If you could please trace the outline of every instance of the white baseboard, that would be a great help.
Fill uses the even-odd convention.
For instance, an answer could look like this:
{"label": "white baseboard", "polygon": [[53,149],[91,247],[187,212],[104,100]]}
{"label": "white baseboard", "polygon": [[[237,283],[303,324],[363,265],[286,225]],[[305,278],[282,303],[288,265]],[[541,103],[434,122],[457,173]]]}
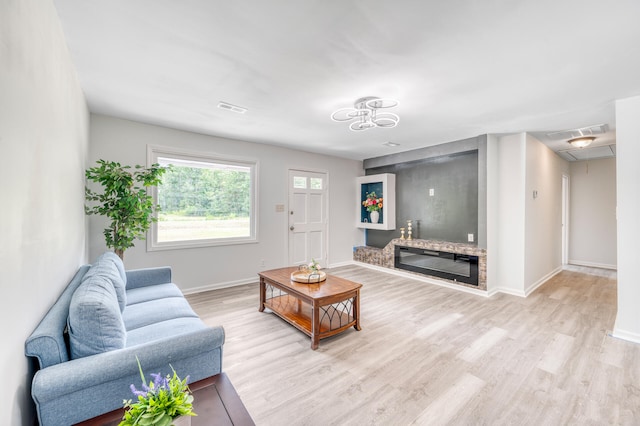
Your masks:
{"label": "white baseboard", "polygon": [[[332,268],[355,265],[394,275],[448,288],[484,297],[490,297],[498,293],[503,293],[525,298],[539,287],[558,273],[562,271],[562,267],[551,272],[528,288],[526,292],[503,287],[495,288],[489,291],[480,290],[453,284],[434,278],[420,276],[406,272],[356,261],[346,261],[332,264],[328,267]],[[239,280],[231,281],[190,288],[182,290],[183,294],[187,295],[248,284],[258,283],[258,278],[246,278]],[[640,335],[638,341],[640,344]]]}
{"label": "white baseboard", "polygon": [[417,275],[397,270],[361,262],[354,261],[349,264],[361,266],[367,268],[376,270],[381,272],[412,279],[419,281],[444,287],[484,297],[488,297],[488,293],[483,290],[479,290],[453,284],[433,278],[417,276]]}
{"label": "white baseboard", "polygon": [[[184,295],[194,294],[208,291],[221,289],[233,287],[247,284],[258,283],[260,278],[257,276],[254,278],[248,278],[237,280],[219,283],[212,284],[196,287],[192,287],[187,289],[181,290]],[[337,267],[353,265],[355,261],[348,261],[344,262],[340,262],[332,264],[327,267],[333,268]]]}
{"label": "white baseboard", "polygon": [[257,276],[253,278],[249,278],[238,280],[212,284],[207,285],[198,287],[194,287],[186,289],[181,289],[182,293],[186,295],[199,293],[207,291],[215,290],[232,287],[248,284],[259,283],[259,279]]}
{"label": "white baseboard", "polygon": [[499,288],[495,288],[488,292],[488,296],[493,296],[494,294],[501,293],[521,297],[526,299],[527,295],[524,291],[520,290],[517,290],[504,287],[497,287]]}
{"label": "white baseboard", "polygon": [[617,270],[617,265],[605,264],[590,262],[575,260],[569,259],[568,263],[572,265],[588,267],[599,268],[604,269]]}
{"label": "white baseboard", "polygon": [[525,298],[538,288],[553,277],[562,271],[562,267],[560,266],[546,275],[530,286],[526,289],[525,290]]}
{"label": "white baseboard", "polygon": [[619,329],[620,328],[614,327],[614,329],[612,333],[611,334],[613,337],[628,341],[635,343],[640,343],[640,334]]}
{"label": "white baseboard", "polygon": [[328,268],[333,268],[352,265],[354,264],[354,261],[352,260],[349,261],[347,261],[335,263],[328,265]]}

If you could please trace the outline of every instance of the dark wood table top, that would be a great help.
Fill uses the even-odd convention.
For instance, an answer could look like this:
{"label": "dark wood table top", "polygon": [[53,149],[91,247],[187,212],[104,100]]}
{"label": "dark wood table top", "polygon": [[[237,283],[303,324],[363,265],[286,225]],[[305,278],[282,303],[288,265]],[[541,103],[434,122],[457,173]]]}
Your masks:
{"label": "dark wood table top", "polygon": [[[198,415],[191,418],[191,426],[256,426],[230,381],[225,373],[222,373],[196,382],[189,385],[194,397],[194,412]],[[110,425],[118,425],[123,416],[124,410],[118,409],[78,424],[83,426]]]}
{"label": "dark wood table top", "polygon": [[312,299],[321,299],[342,294],[350,293],[362,287],[362,284],[358,283],[339,277],[327,274],[327,280],[316,283],[300,283],[291,280],[291,273],[297,271],[299,267],[286,267],[260,272],[258,275],[266,280],[274,282],[280,285],[290,291],[304,297]]}

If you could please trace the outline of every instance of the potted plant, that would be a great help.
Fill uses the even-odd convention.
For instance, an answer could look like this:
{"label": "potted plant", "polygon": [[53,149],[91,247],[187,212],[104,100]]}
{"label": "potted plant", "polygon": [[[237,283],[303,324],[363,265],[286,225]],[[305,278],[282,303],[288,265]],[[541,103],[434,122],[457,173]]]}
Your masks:
{"label": "potted plant", "polygon": [[160,184],[162,176],[167,169],[155,163],[148,169],[139,165],[135,165],[135,171],[131,171],[131,166],[123,166],[117,162],[98,160],[98,166],[87,169],[85,175],[88,180],[102,185],[102,194],[86,187],[85,196],[88,203],[98,203],[92,206],[85,206],[85,212],[89,215],[96,214],[106,216],[111,221],[108,227],[103,230],[107,247],[112,248],[117,255],[122,259],[126,249],[134,246],[134,239],[143,239],[152,222],[158,221],[153,212],[158,210],[160,206],[154,205],[152,196],[148,194],[147,188]]}
{"label": "potted plant", "polygon": [[190,425],[190,418],[197,415],[193,412],[193,397],[187,384],[188,377],[181,380],[172,366],[173,375],[168,375],[164,377],[160,374],[150,374],[154,379],[147,384],[138,359],[138,364],[142,381],[142,390],[138,390],[132,383],[131,391],[137,398],[137,403],[130,400],[124,400],[125,414],[119,426],[149,425],[162,426],[171,426]]}

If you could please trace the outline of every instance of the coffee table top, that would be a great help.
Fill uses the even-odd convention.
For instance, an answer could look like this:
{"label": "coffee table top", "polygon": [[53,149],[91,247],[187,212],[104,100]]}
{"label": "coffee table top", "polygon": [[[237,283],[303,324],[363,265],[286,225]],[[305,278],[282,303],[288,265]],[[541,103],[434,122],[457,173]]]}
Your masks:
{"label": "coffee table top", "polygon": [[[256,426],[225,373],[220,374],[189,384],[194,398],[193,406],[197,416],[191,418],[192,426],[204,425],[211,426]],[[124,409],[120,408],[113,411],[80,423],[77,426],[101,426],[118,425],[124,414]]]}
{"label": "coffee table top", "polygon": [[275,282],[289,290],[300,295],[306,296],[312,299],[320,299],[345,293],[349,293],[362,287],[362,284],[328,274],[326,280],[316,283],[301,283],[290,280],[291,273],[297,271],[299,267],[285,267],[261,272],[257,275],[267,280]]}

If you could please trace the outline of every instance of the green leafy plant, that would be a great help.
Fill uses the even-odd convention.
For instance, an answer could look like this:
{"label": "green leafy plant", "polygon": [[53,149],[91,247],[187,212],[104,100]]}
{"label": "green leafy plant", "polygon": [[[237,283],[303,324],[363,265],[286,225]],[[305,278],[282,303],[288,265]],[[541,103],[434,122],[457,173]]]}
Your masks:
{"label": "green leafy plant", "polygon": [[193,411],[193,397],[187,384],[188,377],[181,380],[172,366],[173,375],[163,377],[160,373],[151,375],[153,379],[148,386],[138,359],[138,363],[142,384],[142,390],[138,390],[132,383],[130,387],[132,392],[138,398],[135,403],[130,400],[122,401],[126,410],[123,419],[118,426],[132,426],[136,425],[145,426],[149,425],[162,426],[170,426],[175,418],[182,416],[197,416]]}
{"label": "green leafy plant", "polygon": [[85,175],[88,180],[102,185],[102,193],[97,192],[85,186],[85,197],[88,202],[98,204],[91,206],[85,206],[85,212],[89,215],[95,214],[106,216],[111,221],[108,227],[103,230],[107,247],[112,248],[119,257],[123,258],[125,250],[134,246],[133,240],[138,239],[143,240],[147,231],[153,222],[157,220],[153,213],[159,210],[158,206],[153,203],[153,198],[147,192],[147,188],[161,183],[161,178],[167,169],[155,163],[148,169],[139,165],[135,165],[135,171],[131,171],[131,166],[123,166],[117,162],[98,160],[98,166],[87,169]]}

